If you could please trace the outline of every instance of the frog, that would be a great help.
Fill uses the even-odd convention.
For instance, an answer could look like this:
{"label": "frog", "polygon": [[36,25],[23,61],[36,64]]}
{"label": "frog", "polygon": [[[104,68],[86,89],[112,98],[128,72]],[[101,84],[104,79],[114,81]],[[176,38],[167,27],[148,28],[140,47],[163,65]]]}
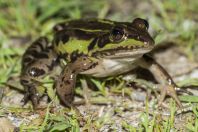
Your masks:
{"label": "frog", "polygon": [[61,67],[61,71],[54,81],[54,86],[61,103],[67,107],[71,107],[74,105],[75,89],[76,81],[79,75],[88,76],[98,78],[103,78],[113,76],[115,76],[126,73],[138,67],[146,68],[152,73],[157,81],[161,92],[159,100],[159,105],[162,104],[166,96],[170,96],[175,100],[179,107],[183,107],[178,97],[176,90],[179,88],[165,69],[156,61],[149,54],[155,46],[155,43],[148,30],[149,28],[149,24],[147,20],[140,18],[136,18],[131,22],[120,22],[104,19],[93,19],[85,19],[69,20],[65,22],[61,22],[53,27],[53,39],[50,41],[47,37],[43,36],[34,41],[27,49],[23,55],[20,81],[26,91],[23,100],[26,104],[30,99],[35,109],[37,108],[42,95],[38,91],[37,87],[42,84],[40,82],[48,75],[49,75],[61,65],[61,60],[64,60],[65,64]]}

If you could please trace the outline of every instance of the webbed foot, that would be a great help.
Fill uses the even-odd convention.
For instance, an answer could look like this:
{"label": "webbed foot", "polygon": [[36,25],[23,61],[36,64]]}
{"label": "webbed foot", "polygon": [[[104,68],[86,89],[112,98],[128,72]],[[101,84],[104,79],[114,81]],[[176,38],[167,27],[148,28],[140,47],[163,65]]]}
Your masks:
{"label": "webbed foot", "polygon": [[27,89],[23,99],[20,101],[23,102],[23,105],[27,104],[28,101],[31,100],[33,107],[35,110],[38,106],[40,98],[39,94],[34,87],[29,88]]}
{"label": "webbed foot", "polygon": [[178,97],[175,88],[176,90],[176,86],[170,85],[166,85],[168,86],[162,86],[160,90],[161,90],[161,95],[160,96],[159,103],[157,104],[161,105],[162,105],[162,104],[164,100],[167,95],[171,97],[176,101],[177,105],[181,108],[183,107],[181,103],[181,102]]}

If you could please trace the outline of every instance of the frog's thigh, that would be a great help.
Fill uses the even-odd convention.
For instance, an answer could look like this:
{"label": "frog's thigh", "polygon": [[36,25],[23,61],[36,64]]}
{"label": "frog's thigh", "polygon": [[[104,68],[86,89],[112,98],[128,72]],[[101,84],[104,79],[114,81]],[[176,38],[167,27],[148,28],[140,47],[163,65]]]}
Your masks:
{"label": "frog's thigh", "polygon": [[[26,102],[30,96],[31,101],[32,101],[34,106],[36,106],[38,103],[40,96],[37,90],[37,88],[40,84],[41,86],[42,79],[51,72],[53,66],[52,62],[45,61],[44,59],[41,59],[32,64],[27,68],[26,69],[21,76],[21,84],[25,87],[26,93],[25,99],[24,101]],[[47,62],[49,63],[46,63]]]}
{"label": "frog's thigh", "polygon": [[66,65],[58,79],[55,86],[57,90],[57,93],[62,103],[67,106],[70,107],[72,106],[72,102],[74,99],[74,91],[76,80],[76,78],[77,74],[78,74],[91,68],[95,66],[96,62],[95,62],[90,58],[85,56],[81,56],[83,57],[79,57],[75,62],[70,63],[67,65]]}
{"label": "frog's thigh", "polygon": [[53,68],[57,62],[55,61],[56,59],[56,55],[52,49],[46,47],[45,48],[41,42],[45,41],[41,38],[37,40],[27,49],[27,50],[23,57],[22,63],[23,67],[22,69],[21,78],[20,76],[21,83],[24,87],[26,92],[24,99],[23,100],[25,104],[28,100],[30,98],[35,108],[38,104],[40,96],[36,88],[40,85],[40,81],[51,71],[53,70]]}

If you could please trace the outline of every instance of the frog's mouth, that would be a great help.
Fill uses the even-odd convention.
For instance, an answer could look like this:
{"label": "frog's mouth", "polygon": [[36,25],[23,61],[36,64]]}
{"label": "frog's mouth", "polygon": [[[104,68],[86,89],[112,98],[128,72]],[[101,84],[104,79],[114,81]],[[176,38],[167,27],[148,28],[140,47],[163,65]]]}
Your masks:
{"label": "frog's mouth", "polygon": [[149,52],[150,51],[152,50],[144,49],[136,49],[138,50],[129,51],[117,52],[113,55],[105,56],[108,58],[114,59],[129,58],[136,58],[140,57],[144,54]]}
{"label": "frog's mouth", "polygon": [[149,52],[154,48],[152,47],[143,47],[139,48],[129,47],[119,47],[117,48],[111,49],[107,49],[102,51],[98,51],[92,54],[93,56],[106,58],[113,59],[131,58],[136,58],[140,57],[144,54]]}

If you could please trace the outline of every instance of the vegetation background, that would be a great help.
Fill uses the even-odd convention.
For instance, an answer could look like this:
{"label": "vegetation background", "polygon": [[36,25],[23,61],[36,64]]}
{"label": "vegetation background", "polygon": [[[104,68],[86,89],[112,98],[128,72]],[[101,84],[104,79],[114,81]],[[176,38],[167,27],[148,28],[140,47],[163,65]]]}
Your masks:
{"label": "vegetation background", "polygon": [[[127,88],[122,76],[107,79],[102,81],[93,79],[90,80],[97,86],[98,91],[91,91],[91,104],[78,107],[81,111],[85,112],[86,123],[82,126],[79,125],[75,112],[66,108],[52,108],[54,103],[49,103],[47,109],[33,111],[30,103],[24,108],[21,107],[20,99],[22,98],[23,89],[19,83],[19,78],[21,66],[21,57],[31,42],[40,36],[47,36],[52,39],[52,27],[58,22],[70,19],[89,18],[105,18],[117,21],[132,21],[134,18],[139,17],[147,19],[150,25],[149,31],[155,39],[157,49],[152,54],[171,74],[180,86],[190,85],[188,84],[198,85],[198,73],[197,69],[198,65],[198,1],[196,0],[100,0],[4,0],[0,0],[0,96],[1,100],[0,111],[0,131],[8,128],[23,131],[49,131],[53,132],[58,131],[134,131],[198,131],[198,96],[180,96],[180,98],[185,104],[190,106],[190,110],[185,113],[177,114],[178,110],[173,101],[166,105],[170,108],[165,113],[170,113],[165,117],[164,110],[159,110],[155,107],[156,99],[148,100],[145,95],[139,100],[145,99],[146,101],[139,102],[133,100],[132,96],[135,92],[138,96],[142,96],[141,92],[146,93],[145,90],[138,93],[131,89]],[[54,90],[48,87],[47,93],[51,100],[57,103],[57,99]],[[136,80],[136,83],[145,83],[146,86],[151,87],[150,83],[140,80]],[[79,87],[76,91],[79,95],[83,96],[83,90]],[[110,82],[109,89],[105,84]],[[193,94],[198,95],[195,88]],[[82,86],[84,83],[84,79],[81,79]],[[53,85],[47,83],[46,87]]]}

